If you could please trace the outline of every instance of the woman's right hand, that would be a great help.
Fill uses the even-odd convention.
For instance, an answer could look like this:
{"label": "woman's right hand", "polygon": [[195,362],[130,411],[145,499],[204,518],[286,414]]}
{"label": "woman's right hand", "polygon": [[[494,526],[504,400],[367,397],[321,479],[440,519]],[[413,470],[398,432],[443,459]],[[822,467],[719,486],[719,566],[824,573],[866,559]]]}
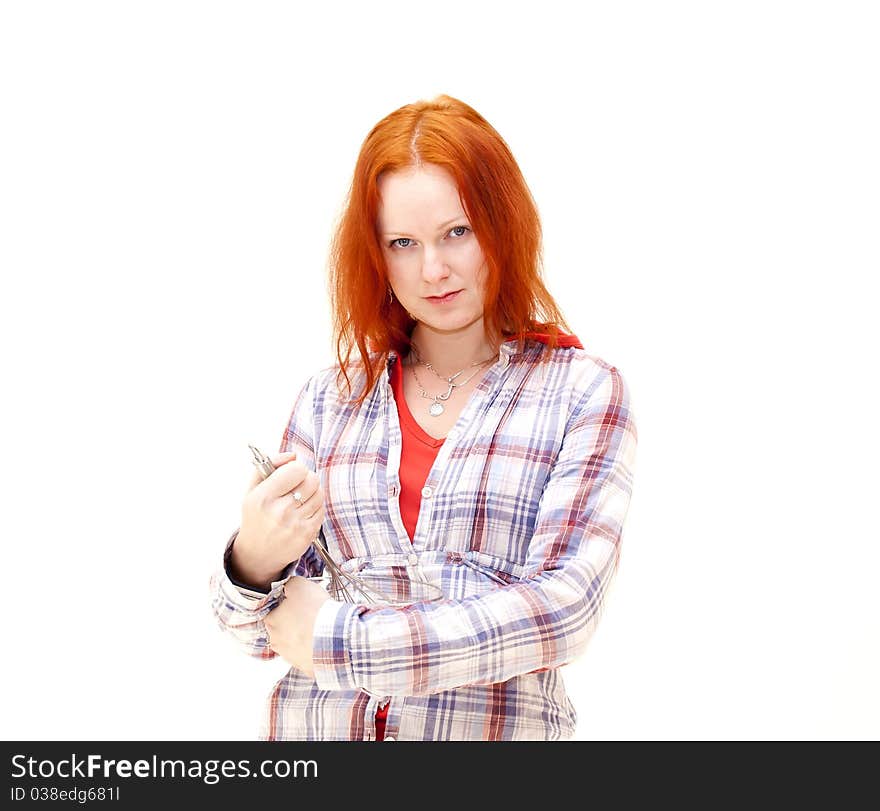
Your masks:
{"label": "woman's right hand", "polygon": [[[265,480],[256,469],[242,503],[242,517],[238,535],[233,545],[230,562],[239,578],[248,583],[268,587],[289,563],[300,558],[317,537],[324,518],[324,502],[317,475],[295,459],[296,452],[286,452],[269,457],[276,468]],[[302,497],[300,503],[293,497],[298,492]]]}

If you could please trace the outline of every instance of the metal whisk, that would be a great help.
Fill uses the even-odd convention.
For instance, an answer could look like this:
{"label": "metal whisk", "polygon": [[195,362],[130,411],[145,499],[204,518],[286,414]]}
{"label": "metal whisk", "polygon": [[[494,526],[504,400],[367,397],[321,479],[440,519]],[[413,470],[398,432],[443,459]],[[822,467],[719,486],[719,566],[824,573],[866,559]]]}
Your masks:
{"label": "metal whisk", "polygon": [[[349,590],[349,586],[354,587],[363,598],[360,602],[387,604],[393,606],[409,605],[412,601],[391,596],[371,586],[361,578],[342,569],[333,559],[328,550],[322,527],[314,542],[314,546],[318,555],[324,563],[325,569],[329,574],[329,593],[335,599],[353,603],[359,602]],[[252,445],[248,445],[254,457],[253,463],[265,480],[276,468],[268,457]],[[429,599],[438,599],[443,597],[443,592],[439,587],[422,579],[418,581],[419,586],[433,591],[435,596]]]}

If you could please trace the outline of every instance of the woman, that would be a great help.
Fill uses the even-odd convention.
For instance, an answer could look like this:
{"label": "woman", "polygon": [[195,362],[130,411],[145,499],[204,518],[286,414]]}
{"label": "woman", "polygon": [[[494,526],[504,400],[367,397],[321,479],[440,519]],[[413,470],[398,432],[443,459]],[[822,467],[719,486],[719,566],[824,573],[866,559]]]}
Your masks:
{"label": "woman", "polygon": [[[636,437],[626,384],[617,369],[585,351],[539,278],[541,230],[536,207],[508,146],[484,118],[458,99],[444,97],[404,106],[379,122],[368,135],[358,157],[349,199],[330,251],[338,363],[311,376],[297,398],[272,475],[263,481],[256,475],[244,499],[241,526],[227,544],[224,566],[211,580],[217,620],[255,657],[281,656],[293,666],[271,692],[261,739],[448,740],[566,739],[575,733],[576,717],[558,669],[582,654],[598,620],[606,591],[617,566],[620,538],[630,496]],[[337,601],[312,579],[323,567],[312,543],[321,530],[334,559],[346,568],[402,584],[424,580],[440,585],[444,597],[392,608]]]}

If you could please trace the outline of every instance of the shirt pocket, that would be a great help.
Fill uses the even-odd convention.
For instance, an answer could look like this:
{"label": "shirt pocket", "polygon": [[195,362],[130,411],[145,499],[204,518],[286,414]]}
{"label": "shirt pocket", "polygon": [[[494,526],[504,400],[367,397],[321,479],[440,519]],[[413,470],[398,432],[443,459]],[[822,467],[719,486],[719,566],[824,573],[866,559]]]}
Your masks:
{"label": "shirt pocket", "polygon": [[485,460],[481,471],[474,470],[464,479],[476,482],[477,493],[462,493],[460,511],[463,521],[460,534],[467,538],[466,547],[490,558],[505,561],[526,560],[536,524],[540,503],[551,473],[558,449],[552,448],[545,453],[523,446],[510,447],[507,451],[495,450],[492,457]]}

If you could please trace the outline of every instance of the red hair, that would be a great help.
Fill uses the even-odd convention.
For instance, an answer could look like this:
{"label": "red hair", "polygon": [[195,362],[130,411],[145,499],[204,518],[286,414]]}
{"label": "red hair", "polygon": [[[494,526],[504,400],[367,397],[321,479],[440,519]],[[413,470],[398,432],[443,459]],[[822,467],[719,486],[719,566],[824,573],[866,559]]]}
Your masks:
{"label": "red hair", "polygon": [[526,332],[542,332],[549,336],[542,360],[552,353],[562,328],[571,331],[542,280],[542,230],[536,204],[509,147],[487,120],[464,102],[443,94],[430,101],[420,101],[401,107],[378,122],[365,138],[356,162],[351,186],[330,245],[329,286],[339,367],[351,393],[350,367],[353,348],[358,347],[367,382],[356,403],[361,404],[373,387],[392,349],[401,357],[409,353],[411,332],[416,323],[397,299],[389,300],[389,280],[377,229],[380,200],[377,181],[383,173],[409,169],[428,162],[449,171],[458,187],[461,201],[487,263],[484,300],[484,325],[489,341],[496,344],[515,337],[522,352]]}

